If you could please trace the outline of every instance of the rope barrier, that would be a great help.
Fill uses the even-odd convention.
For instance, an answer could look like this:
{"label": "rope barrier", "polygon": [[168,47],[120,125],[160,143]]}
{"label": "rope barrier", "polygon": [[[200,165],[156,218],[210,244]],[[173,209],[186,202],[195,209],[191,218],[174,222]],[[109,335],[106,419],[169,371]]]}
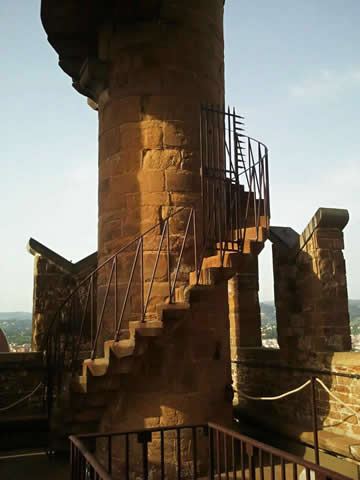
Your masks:
{"label": "rope barrier", "polygon": [[316,377],[315,379],[325,390],[331,397],[341,404],[346,408],[356,417],[359,424],[359,419],[358,417],[359,413],[354,410],[350,407],[344,402],[331,392],[329,388],[318,378]]}
{"label": "rope barrier", "polygon": [[[246,394],[239,390],[234,390],[239,396],[249,400],[260,401],[272,401],[281,399],[296,393],[302,390],[308,386],[312,382],[309,380],[302,385],[292,390],[276,396],[268,397],[257,397]],[[357,412],[340,399],[334,394],[330,390],[319,378],[315,377],[315,379],[334,400],[338,402],[342,405],[356,417],[358,423],[360,423],[359,418],[359,412]]]}
{"label": "rope barrier", "polygon": [[302,385],[293,390],[289,391],[277,396],[269,397],[256,397],[248,395],[240,391],[234,391],[239,395],[245,398],[258,401],[259,400],[265,401],[269,401],[281,399],[298,392],[307,387],[311,382],[311,380],[308,380]]}
{"label": "rope barrier", "polygon": [[13,403],[6,407],[2,407],[0,408],[0,412],[8,410],[21,403],[36,393],[36,392],[43,384],[41,381],[37,386],[32,392],[21,399]]}

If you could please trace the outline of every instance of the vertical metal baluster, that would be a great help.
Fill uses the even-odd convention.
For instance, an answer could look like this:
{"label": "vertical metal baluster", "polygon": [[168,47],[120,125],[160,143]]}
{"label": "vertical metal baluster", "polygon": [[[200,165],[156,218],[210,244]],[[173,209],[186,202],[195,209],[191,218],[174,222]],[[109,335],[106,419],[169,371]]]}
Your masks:
{"label": "vertical metal baluster", "polygon": [[71,480],[75,479],[74,478],[74,459],[74,446],[70,439],[70,464]]}
{"label": "vertical metal baluster", "polygon": [[234,437],[231,437],[232,451],[232,464],[233,476],[233,480],[236,480],[237,476],[236,475],[236,465],[235,448],[235,441]]}
{"label": "vertical metal baluster", "polygon": [[94,318],[94,275],[91,275],[91,299],[91,305],[90,303],[91,310],[90,319],[91,323],[90,328],[91,332],[90,341],[90,345],[91,351],[93,348],[93,338]]}
{"label": "vertical metal baluster", "polygon": [[254,447],[250,444],[246,444],[246,450],[248,457],[248,461],[249,479],[251,480],[255,480],[255,474],[254,455]]}
{"label": "vertical metal baluster", "polygon": [[275,473],[274,458],[273,454],[270,454],[270,458],[271,474],[271,480],[275,480]]}
{"label": "vertical metal baluster", "polygon": [[310,480],[311,478],[311,473],[310,469],[306,467],[306,480]]}
{"label": "vertical metal baluster", "polygon": [[297,480],[297,465],[295,462],[293,465],[293,480]]}
{"label": "vertical metal baluster", "polygon": [[203,146],[204,142],[203,117],[203,105],[201,105],[200,112],[200,170],[201,192],[201,200],[202,222],[202,233],[204,238],[205,232],[205,199],[204,194],[205,196],[204,187],[204,150]]}
{"label": "vertical metal baluster", "polygon": [[126,480],[129,480],[130,478],[130,471],[129,460],[129,434],[126,434],[125,437],[125,460],[126,476]]}
{"label": "vertical metal baluster", "polygon": [[319,451],[318,434],[317,413],[316,394],[316,387],[315,378],[313,375],[311,378],[311,396],[312,410],[313,432],[314,443],[315,463],[318,465],[320,465]]}
{"label": "vertical metal baluster", "polygon": [[161,450],[161,480],[164,480],[165,478],[165,473],[164,454],[164,432],[162,429],[160,433],[161,442],[160,446]]}
{"label": "vertical metal baluster", "polygon": [[171,282],[170,263],[170,243],[169,224],[169,220],[166,221],[167,239],[167,270],[168,278],[169,298],[169,302],[171,305],[172,301]]}
{"label": "vertical metal baluster", "polygon": [[244,443],[241,439],[240,444],[240,450],[241,468],[242,480],[244,480],[246,479],[245,472],[245,466],[244,449]]}
{"label": "vertical metal baluster", "polygon": [[224,432],[224,464],[225,468],[226,480],[229,480],[228,464],[228,460],[227,443],[227,436]]}
{"label": "vertical metal baluster", "polygon": [[196,427],[192,427],[192,433],[193,453],[193,476],[194,480],[198,479],[197,478],[197,436]]}
{"label": "vertical metal baluster", "polygon": [[217,135],[217,172],[216,177],[218,178],[219,186],[219,198],[218,200],[220,212],[219,217],[220,226],[219,224],[220,236],[220,242],[224,238],[223,231],[224,224],[223,215],[224,211],[223,210],[223,188],[224,182],[222,176],[223,169],[221,169],[220,152],[220,108],[218,105],[215,115],[216,119]]}
{"label": "vertical metal baluster", "polygon": [[181,480],[181,445],[180,428],[177,428],[176,432],[177,434],[177,479],[180,480]]}
{"label": "vertical metal baluster", "polygon": [[217,462],[217,469],[218,479],[221,480],[221,468],[220,451],[220,441],[219,437],[220,435],[218,430],[216,430],[216,444]]}
{"label": "vertical metal baluster", "polygon": [[142,445],[143,447],[143,472],[144,480],[148,480],[148,445],[147,441],[144,441]]}
{"label": "vertical metal baluster", "polygon": [[108,473],[112,474],[112,438],[110,434],[108,437]]}
{"label": "vertical metal baluster", "polygon": [[284,459],[285,458],[281,457],[281,478],[282,480],[286,480],[286,476],[285,465]]}
{"label": "vertical metal baluster", "polygon": [[193,226],[194,244],[194,258],[195,272],[199,271],[198,270],[198,263],[197,244],[197,234],[196,215],[196,210],[194,209],[192,209],[193,221]]}
{"label": "vertical metal baluster", "polygon": [[208,426],[208,432],[209,452],[209,466],[210,480],[214,480],[215,476],[214,465],[215,460],[214,449],[214,433],[212,428]]}
{"label": "vertical metal baluster", "polygon": [[117,287],[117,279],[118,275],[117,274],[118,270],[117,265],[117,256],[115,256],[114,261],[115,266],[115,270],[114,275],[115,275],[114,294],[114,332],[115,334],[116,327],[118,310]]}
{"label": "vertical metal baluster", "polygon": [[[269,219],[270,217],[270,201],[269,184],[269,180],[268,161],[268,150],[266,146],[265,148],[265,168],[266,184],[266,188],[267,208],[267,215]],[[267,222],[266,227],[268,228],[269,226],[269,222],[267,218]]]}
{"label": "vertical metal baluster", "polygon": [[263,450],[261,449],[259,449],[259,462],[260,476],[260,480],[264,480],[264,467],[263,454]]}
{"label": "vertical metal baluster", "polygon": [[141,321],[145,323],[145,319],[143,315],[144,309],[144,244],[143,246],[144,240],[142,236],[141,238],[141,244],[140,257],[141,261],[140,270],[140,276],[141,292],[140,296],[141,304]]}

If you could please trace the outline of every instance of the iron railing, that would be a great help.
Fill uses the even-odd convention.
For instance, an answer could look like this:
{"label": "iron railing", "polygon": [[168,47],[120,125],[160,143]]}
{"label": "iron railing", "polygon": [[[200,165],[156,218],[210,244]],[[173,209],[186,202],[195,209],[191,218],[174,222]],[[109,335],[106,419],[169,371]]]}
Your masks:
{"label": "iron railing", "polygon": [[[194,270],[198,272],[198,256],[195,209],[182,207],[121,248],[85,278],[63,302],[57,311],[48,330],[47,341],[48,387],[48,405],[50,410],[54,394],[60,390],[65,372],[76,373],[80,368],[82,361],[87,358],[95,359],[102,351],[99,340],[119,340],[123,334],[124,319],[145,322],[149,309],[161,257],[166,262],[167,302],[173,303],[185,250],[191,247],[193,258]],[[181,235],[181,242],[177,244],[178,235],[172,236],[171,221],[182,214],[185,227]],[[146,270],[152,274],[146,279],[144,256],[150,252],[154,256],[153,265],[149,265],[149,259],[147,259]],[[103,300],[99,303],[99,279],[101,275],[104,291]],[[131,261],[128,269],[122,267],[124,254],[131,256]],[[140,298],[140,307],[130,305],[131,294]],[[109,327],[110,314],[113,320]],[[158,246],[153,246],[158,239]],[[103,323],[106,316],[106,325]]]}
{"label": "iron railing", "polygon": [[243,118],[233,111],[202,105],[200,121],[201,141],[202,226],[203,238],[207,239],[210,245],[221,251],[243,251],[247,228],[255,227],[255,239],[258,239],[260,226],[268,230],[270,214],[269,191],[268,150],[265,144],[243,134]]}
{"label": "iron railing", "polygon": [[[137,478],[148,480],[150,470],[152,478],[158,478],[162,480],[166,478],[191,478],[195,480],[201,478],[235,480],[254,480],[266,478],[288,480],[296,480],[302,476],[309,480],[313,478],[340,480],[349,480],[345,476],[263,443],[214,423],[203,425],[178,426],[141,430],[130,432],[81,435],[70,437],[71,445],[71,480],[99,479],[104,480],[112,480],[116,478],[133,478],[135,473]],[[190,449],[181,449],[181,443],[185,440],[189,441]],[[114,463],[115,443],[116,441],[116,466]],[[169,458],[173,459],[169,466]],[[151,446],[151,455],[148,454]]]}

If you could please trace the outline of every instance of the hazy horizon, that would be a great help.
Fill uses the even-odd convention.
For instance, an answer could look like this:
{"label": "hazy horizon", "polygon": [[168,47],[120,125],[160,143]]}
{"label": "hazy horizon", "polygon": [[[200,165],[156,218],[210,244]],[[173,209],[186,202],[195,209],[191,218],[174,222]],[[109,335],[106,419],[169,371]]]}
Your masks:
{"label": "hazy horizon", "polygon": [[[344,4],[334,0],[306,0],[300,3],[294,0],[250,1],[227,0],[225,7],[225,62],[227,102],[245,117],[247,133],[268,145],[269,149],[272,225],[290,226],[300,234],[319,207],[347,208],[350,213],[350,221],[344,232],[349,298],[360,298],[360,252],[358,246],[360,235],[360,210],[358,190],[359,165],[357,147],[360,143],[358,111],[360,104],[360,63],[356,46],[360,44],[360,31],[355,20],[360,14],[360,1],[349,0]],[[0,269],[3,279],[0,297],[0,311],[32,311],[34,258],[26,251],[27,241],[31,236],[74,263],[97,249],[97,166],[98,158],[97,135],[97,114],[87,106],[86,99],[72,88],[70,78],[59,68],[57,55],[48,42],[40,21],[40,0],[21,2],[2,0],[0,7],[0,38],[3,74],[0,79],[3,117],[0,147],[1,166],[0,185],[0,204],[2,224]],[[260,256],[260,300],[270,301],[273,297],[271,248],[268,244]]]}

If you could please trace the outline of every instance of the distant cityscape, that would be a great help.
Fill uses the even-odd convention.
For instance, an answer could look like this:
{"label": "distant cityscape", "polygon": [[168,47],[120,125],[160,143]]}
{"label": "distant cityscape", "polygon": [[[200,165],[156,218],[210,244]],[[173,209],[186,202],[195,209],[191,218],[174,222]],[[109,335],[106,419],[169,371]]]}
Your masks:
{"label": "distant cityscape", "polygon": [[[5,332],[10,346],[10,350],[14,352],[27,352],[31,350],[32,316],[31,312],[0,312],[0,328]],[[262,338],[263,346],[267,348],[278,348],[276,325],[276,314],[274,304],[271,300],[266,302],[261,302]],[[354,351],[360,351],[360,300],[349,300],[349,309],[352,337],[352,345]]]}

